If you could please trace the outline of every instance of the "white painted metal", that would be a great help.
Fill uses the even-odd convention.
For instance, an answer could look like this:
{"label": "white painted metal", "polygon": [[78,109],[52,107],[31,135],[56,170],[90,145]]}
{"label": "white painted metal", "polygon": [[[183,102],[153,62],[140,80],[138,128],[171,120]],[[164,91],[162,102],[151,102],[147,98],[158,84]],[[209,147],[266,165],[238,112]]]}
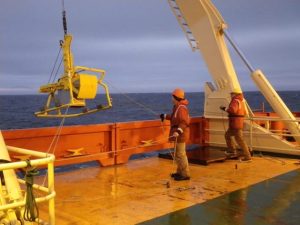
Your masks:
{"label": "white painted metal", "polygon": [[176,3],[189,28],[196,40],[198,46],[210,73],[214,81],[214,85],[216,86],[216,90],[225,90],[228,94],[234,89],[241,89],[240,85],[235,72],[225,41],[223,31],[227,26],[221,15],[219,13],[210,0],[176,0]]}
{"label": "white painted metal", "polygon": [[[221,121],[217,119],[221,117],[227,120],[227,113],[221,111],[219,107],[228,105],[230,101],[230,92],[234,89],[241,89],[240,85],[231,60],[224,38],[224,36],[229,37],[225,30],[227,26],[224,20],[218,11],[211,2],[210,0],[168,0],[175,2],[192,34],[202,55],[210,73],[213,79],[214,83],[206,83],[205,88],[205,95],[204,116],[209,119],[210,135],[209,140],[216,145],[225,143],[224,134],[227,121]],[[299,143],[300,128],[297,122],[287,121],[295,119],[278,95],[260,71],[253,72],[253,68],[244,57],[231,40],[228,40],[238,52],[241,57],[246,63],[252,74],[253,79],[276,113],[284,120],[286,125]],[[297,146],[288,142],[269,130],[248,121],[245,127],[250,130],[249,136],[245,131],[246,139],[248,138],[251,146],[257,149],[264,149],[268,151],[292,154],[299,154],[299,150]],[[247,117],[252,117],[253,113],[245,101],[247,112]],[[224,132],[214,133],[213,130],[219,130],[223,128]]]}
{"label": "white painted metal", "polygon": [[[300,135],[300,130],[299,123],[294,121],[296,121],[296,119],[294,116],[290,111],[286,105],[274,89],[270,83],[266,78],[264,74],[259,70],[257,70],[253,72],[251,76],[253,80],[273,109],[278,115],[278,116],[284,120],[284,123],[294,137],[298,143],[299,145],[300,141],[300,137],[297,135]],[[288,120],[294,120],[292,121],[286,121]]]}
{"label": "white painted metal", "polygon": [[198,45],[197,42],[189,28],[187,23],[186,22],[184,18],[181,14],[181,12],[177,5],[175,0],[168,0],[169,6],[170,4],[171,9],[176,17],[177,20],[185,35],[192,50],[193,51],[199,49],[197,45]]}
{"label": "white painted metal", "polygon": [[[300,155],[300,150],[299,146],[295,145],[294,143],[288,142],[285,138],[285,133],[280,133],[272,132],[266,128],[262,127],[255,123],[256,120],[263,120],[263,118],[252,118],[246,121],[243,132],[244,134],[244,138],[247,144],[251,149],[264,152],[272,152],[285,154],[296,155]],[[209,140],[207,144],[214,146],[222,147],[226,147],[226,143],[224,137],[225,132],[228,126],[228,122],[227,117],[217,117],[209,119],[209,126],[208,130],[209,136],[208,140]],[[274,119],[264,118],[266,122],[274,121]]]}

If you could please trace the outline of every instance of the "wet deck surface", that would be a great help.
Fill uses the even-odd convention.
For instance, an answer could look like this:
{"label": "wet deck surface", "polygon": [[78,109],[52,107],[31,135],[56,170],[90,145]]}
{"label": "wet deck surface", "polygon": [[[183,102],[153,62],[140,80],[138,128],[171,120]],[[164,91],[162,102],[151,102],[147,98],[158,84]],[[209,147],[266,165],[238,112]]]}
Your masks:
{"label": "wet deck surface", "polygon": [[[56,202],[56,224],[63,225],[86,225],[90,224],[97,225],[130,225],[142,223],[165,215],[169,218],[169,213],[178,212],[172,216],[178,217],[183,212],[177,211],[202,203],[206,205],[202,210],[203,214],[208,214],[207,210],[213,214],[209,216],[214,217],[214,211],[222,211],[222,207],[227,208],[229,199],[234,202],[245,197],[245,202],[241,202],[247,208],[235,210],[244,210],[247,217],[249,208],[255,212],[255,208],[260,202],[260,198],[253,198],[256,189],[249,188],[249,186],[265,181],[260,187],[273,187],[270,189],[266,189],[272,199],[281,194],[283,200],[288,193],[299,191],[299,171],[287,175],[282,178],[276,178],[281,186],[273,186],[274,180],[266,181],[271,178],[299,169],[299,165],[295,164],[298,160],[263,157],[255,157],[251,163],[239,163],[235,160],[231,160],[220,163],[215,163],[205,166],[191,164],[190,167],[192,180],[188,181],[174,181],[170,179],[169,175],[175,168],[171,160],[154,157],[149,159],[133,160],[126,164],[113,167],[97,167],[85,168],[56,174],[55,188],[57,193]],[[276,215],[279,209],[262,205],[270,215]],[[219,204],[209,200],[222,196],[226,199]],[[46,206],[40,204],[41,216],[45,218]],[[290,186],[284,177],[289,177],[297,183]],[[220,216],[229,217],[232,212],[228,210],[223,213],[220,212]],[[189,215],[189,220],[193,223],[194,217]],[[182,217],[186,217],[186,209]],[[149,222],[148,224],[162,224]],[[288,187],[292,190],[287,191]]]}
{"label": "wet deck surface", "polygon": [[240,190],[235,191],[225,195],[195,206],[173,212],[163,216],[143,223],[139,223],[139,225],[209,225],[211,224],[218,225],[239,225],[243,224],[248,225],[298,225],[300,222],[300,169],[267,180]]}
{"label": "wet deck surface", "polygon": [[[227,149],[223,148],[216,148],[208,147],[210,148],[201,147],[197,147],[199,148],[195,148],[191,151],[187,151],[187,154],[188,160],[190,163],[202,165],[208,165],[212,163],[218,162],[222,162],[226,160],[228,158],[227,157],[224,152]],[[171,153],[160,153],[159,156],[161,158],[169,159],[173,159],[173,155],[172,157]]]}

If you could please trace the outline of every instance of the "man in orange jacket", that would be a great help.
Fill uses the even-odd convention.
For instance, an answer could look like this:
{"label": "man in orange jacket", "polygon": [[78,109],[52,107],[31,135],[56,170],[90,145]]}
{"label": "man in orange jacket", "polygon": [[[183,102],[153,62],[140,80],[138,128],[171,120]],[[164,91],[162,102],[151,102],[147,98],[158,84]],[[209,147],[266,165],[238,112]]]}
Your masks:
{"label": "man in orange jacket", "polygon": [[161,114],[160,117],[163,122],[165,119],[170,120],[171,124],[170,135],[170,141],[175,141],[176,146],[175,147],[175,159],[177,166],[177,172],[170,175],[177,181],[184,180],[189,180],[190,176],[188,164],[188,160],[186,154],[186,142],[189,137],[189,126],[190,120],[189,111],[187,107],[189,102],[185,98],[185,92],[181,89],[178,88],[173,91],[172,96],[173,109],[172,114]]}
{"label": "man in orange jacket", "polygon": [[251,161],[251,155],[248,147],[243,139],[243,133],[244,119],[246,112],[243,95],[241,91],[236,89],[231,92],[231,101],[228,107],[228,108],[221,106],[220,109],[227,112],[228,113],[229,121],[229,125],[228,129],[225,134],[225,137],[227,145],[229,149],[229,154],[232,155],[237,155],[237,150],[232,141],[231,137],[234,136],[234,137],[236,141],[242,149],[243,153],[243,158],[240,160],[245,161]]}

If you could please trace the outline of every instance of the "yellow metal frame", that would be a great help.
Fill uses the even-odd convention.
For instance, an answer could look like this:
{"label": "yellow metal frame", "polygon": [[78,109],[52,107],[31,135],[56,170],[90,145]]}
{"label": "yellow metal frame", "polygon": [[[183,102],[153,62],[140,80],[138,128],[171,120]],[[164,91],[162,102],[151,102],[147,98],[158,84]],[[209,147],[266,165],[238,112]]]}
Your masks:
{"label": "yellow metal frame", "polygon": [[[61,47],[63,51],[64,73],[61,77],[56,83],[51,83],[40,87],[40,93],[48,93],[48,98],[44,107],[39,111],[34,113],[38,117],[57,118],[74,117],[92,113],[103,110],[111,108],[112,106],[111,98],[110,98],[108,86],[103,82],[105,75],[105,70],[80,66],[73,66],[73,56],[71,50],[72,35],[68,34],[64,36],[64,41],[61,41]],[[105,93],[106,101],[105,105],[100,105],[93,109],[85,109],[79,113],[69,113],[69,108],[74,107],[86,107],[86,100],[95,98],[97,91],[98,86],[100,86],[104,89]],[[65,91],[68,95],[68,103],[61,103],[58,94],[59,91]],[[75,81],[79,82],[79,86],[77,89],[74,85]],[[80,86],[81,85],[80,81],[86,84],[86,86]],[[79,97],[75,96],[80,92],[81,93]],[[81,72],[88,72],[84,74]]]}
{"label": "yellow metal frame", "polygon": [[[37,159],[30,160],[30,164],[35,167],[47,164],[48,183],[48,187],[41,186],[33,183],[33,188],[45,193],[46,195],[35,199],[37,203],[48,201],[49,215],[49,225],[55,225],[55,203],[54,199],[56,195],[54,188],[54,164],[55,156],[52,154],[44,153],[25,149],[9,146],[7,146],[7,149],[12,152],[20,154],[29,155],[36,157]],[[13,170],[11,169],[17,170],[15,169],[25,168],[29,165],[24,161],[15,162],[0,164],[0,171]],[[19,202],[8,203],[0,206],[0,211],[7,211],[16,209],[25,206],[25,201],[17,201]],[[21,179],[18,179],[19,183],[25,184],[25,181]],[[41,218],[38,218],[38,221],[41,222]]]}

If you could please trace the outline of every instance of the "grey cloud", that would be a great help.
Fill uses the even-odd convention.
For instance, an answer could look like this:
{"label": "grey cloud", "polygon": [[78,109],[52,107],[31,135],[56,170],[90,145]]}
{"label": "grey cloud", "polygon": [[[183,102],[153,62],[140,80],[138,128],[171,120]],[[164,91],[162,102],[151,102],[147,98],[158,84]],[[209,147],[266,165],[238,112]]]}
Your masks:
{"label": "grey cloud", "polygon": [[[135,0],[65,0],[69,32],[73,34],[73,49],[75,64],[92,67],[97,67],[107,70],[107,81],[127,92],[135,92],[170,91],[173,87],[181,85],[189,91],[197,91],[202,90],[204,82],[211,80],[204,63],[199,53],[192,53],[182,31],[167,4],[167,0],[153,0],[149,1]],[[300,45],[299,18],[300,2],[296,0],[255,0],[251,1],[241,0],[212,0],[215,4],[229,25],[229,31],[247,57],[254,66],[263,70],[270,80],[279,89],[295,89],[299,84],[299,71]],[[38,87],[48,80],[58,49],[58,41],[63,38],[63,34],[61,18],[61,0],[42,1],[30,0],[23,1],[11,0],[1,2],[0,18],[0,93],[13,93],[14,88],[18,88],[19,92],[30,89],[32,93],[37,93]],[[249,90],[255,89],[247,70],[230,48],[233,61],[243,87]],[[290,80],[284,82],[279,82],[281,73]]]}

